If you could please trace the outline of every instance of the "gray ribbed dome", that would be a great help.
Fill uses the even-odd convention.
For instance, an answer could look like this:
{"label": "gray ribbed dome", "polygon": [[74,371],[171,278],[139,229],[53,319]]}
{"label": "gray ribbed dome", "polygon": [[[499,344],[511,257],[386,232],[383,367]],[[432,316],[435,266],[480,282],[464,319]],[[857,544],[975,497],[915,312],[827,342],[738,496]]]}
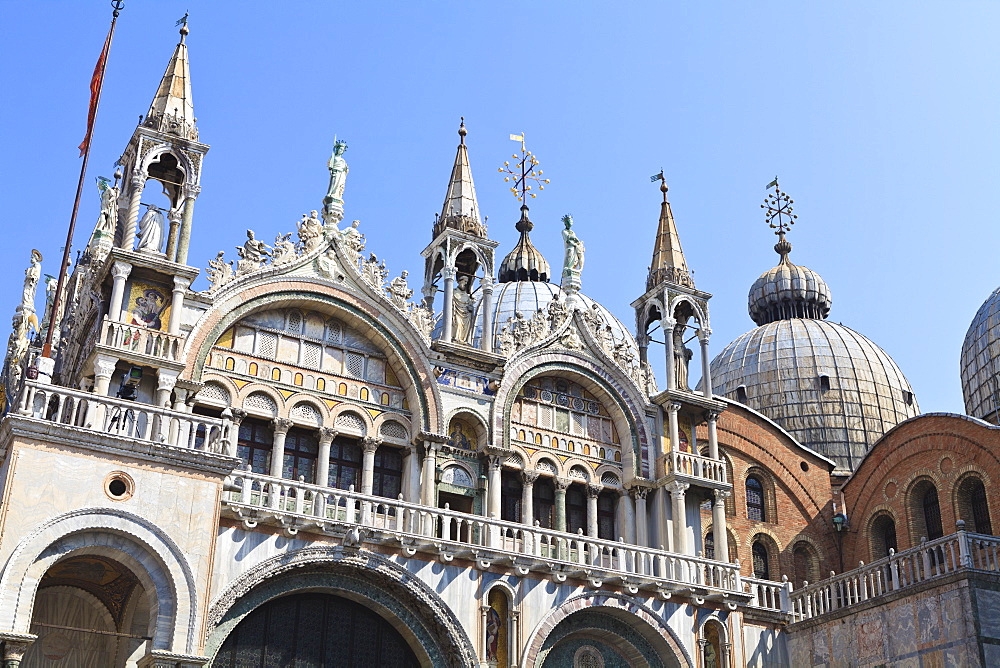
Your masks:
{"label": "gray ribbed dome", "polygon": [[966,334],[961,353],[961,381],[966,413],[969,415],[997,422],[998,400],[998,368],[1000,368],[1000,341],[1000,288],[997,288],[983,304],[977,312]]}
{"label": "gray ribbed dome", "polygon": [[792,245],[783,239],[774,248],[782,256],[779,264],[761,275],[751,287],[748,297],[748,309],[751,317],[757,325],[761,325],[785,318],[804,318],[825,319],[829,313],[832,301],[830,290],[823,278],[816,272],[806,267],[793,264],[787,259]]}
{"label": "gray ribbed dome", "polygon": [[548,282],[550,273],[550,267],[547,261],[530,240],[529,233],[533,228],[533,224],[528,217],[528,209],[527,205],[521,205],[521,217],[515,227],[520,233],[520,238],[514,249],[506,256],[500,265],[498,273],[498,282],[503,283],[518,281],[531,281]]}
{"label": "gray ribbed dome", "polygon": [[714,392],[739,401],[762,413],[779,424],[803,444],[833,459],[841,469],[853,470],[873,443],[896,424],[918,414],[918,406],[909,383],[889,355],[864,336],[842,325],[822,320],[794,318],[769,322],[739,337],[714,359],[711,365]]}

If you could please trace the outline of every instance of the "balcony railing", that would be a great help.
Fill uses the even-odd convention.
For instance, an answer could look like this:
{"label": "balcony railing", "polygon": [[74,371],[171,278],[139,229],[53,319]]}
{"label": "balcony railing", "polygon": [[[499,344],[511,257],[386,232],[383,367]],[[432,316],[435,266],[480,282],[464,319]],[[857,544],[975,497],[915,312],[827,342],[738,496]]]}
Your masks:
{"label": "balcony railing", "polygon": [[[301,528],[338,533],[338,525],[358,525],[377,542],[399,544],[410,556],[417,551],[434,552],[448,561],[456,556],[512,565],[523,575],[530,570],[545,570],[561,581],[570,575],[589,579],[595,584],[613,579],[636,591],[641,587],[673,591],[684,590],[706,597],[745,593],[736,565],[644,547],[514,523],[386,498],[277,478],[240,470],[229,477],[223,503],[251,526],[270,516],[295,533]],[[350,530],[349,526],[339,526],[339,534]]]}
{"label": "balcony railing", "polygon": [[20,415],[62,424],[99,433],[190,449],[202,450],[229,455],[233,454],[229,433],[231,421],[185,413],[155,406],[32,381],[25,381],[16,413]]}
{"label": "balcony railing", "polygon": [[791,585],[785,577],[779,582],[743,576],[745,592],[752,596],[748,606],[780,612],[786,612],[790,610],[790,601]]}
{"label": "balcony railing", "polygon": [[672,450],[664,454],[664,463],[667,474],[684,476],[723,485],[728,484],[726,465],[725,461],[676,450]]}
{"label": "balcony railing", "polygon": [[791,595],[790,602],[794,621],[801,621],[822,615],[963,570],[1000,572],[1000,538],[960,531],[933,541],[925,541],[920,546],[896,553],[890,549],[890,556],[815,584],[805,586]]}
{"label": "balcony railing", "polygon": [[99,344],[113,349],[120,352],[137,354],[169,361],[178,361],[182,346],[183,340],[182,336],[148,328],[119,322],[105,318],[99,340]]}

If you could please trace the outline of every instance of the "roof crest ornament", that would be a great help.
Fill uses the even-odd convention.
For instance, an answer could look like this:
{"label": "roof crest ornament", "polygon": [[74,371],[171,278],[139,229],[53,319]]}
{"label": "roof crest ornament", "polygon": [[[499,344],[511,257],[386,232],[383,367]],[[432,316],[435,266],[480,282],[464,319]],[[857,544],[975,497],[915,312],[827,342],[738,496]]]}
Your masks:
{"label": "roof crest ornament", "polygon": [[774,188],[774,192],[767,195],[761,208],[765,210],[765,219],[771,229],[776,229],[775,234],[779,237],[779,241],[774,247],[775,252],[781,256],[781,262],[788,262],[787,257],[792,248],[790,242],[786,241],[785,236],[795,222],[798,216],[792,213],[794,201],[785,192],[781,191],[778,182],[777,175],[774,180],[767,185],[766,189]]}
{"label": "roof crest ornament", "polygon": [[523,131],[520,135],[510,134],[510,140],[521,142],[521,153],[512,155],[513,165],[507,160],[497,171],[505,175],[504,182],[514,181],[510,191],[521,203],[521,216],[515,226],[521,235],[517,245],[507,256],[500,265],[498,279],[500,283],[515,281],[531,281],[548,282],[549,264],[531,242],[528,234],[534,227],[528,216],[528,206],[524,202],[526,196],[536,197],[536,193],[531,193],[533,181],[541,191],[551,181],[542,177],[543,171],[536,168],[539,164],[536,156],[526,149]]}

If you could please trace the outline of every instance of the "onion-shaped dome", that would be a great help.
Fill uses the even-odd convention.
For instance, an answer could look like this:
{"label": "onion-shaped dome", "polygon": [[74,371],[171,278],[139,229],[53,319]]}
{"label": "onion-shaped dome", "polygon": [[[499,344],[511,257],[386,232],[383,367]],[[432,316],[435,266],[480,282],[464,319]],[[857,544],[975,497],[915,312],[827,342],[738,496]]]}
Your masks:
{"label": "onion-shaped dome", "polygon": [[804,445],[834,460],[842,472],[854,470],[872,445],[891,428],[919,412],[911,386],[890,356],[865,336],[845,326],[826,321],[831,303],[829,287],[817,273],[787,261],[792,246],[782,238],[774,249],[782,256],[779,265],[762,275],[750,290],[749,313],[759,326],[730,343],[710,364],[714,392],[749,406],[778,423]]}
{"label": "onion-shaped dome", "polygon": [[823,319],[827,317],[832,303],[830,290],[823,278],[816,272],[806,267],[793,264],[788,259],[792,244],[783,239],[774,247],[781,257],[779,264],[762,274],[751,287],[748,298],[748,307],[750,315],[756,324],[760,325],[786,318],[802,318]]}
{"label": "onion-shaped dome", "polygon": [[971,416],[982,418],[997,423],[1000,412],[1000,392],[998,368],[1000,368],[1000,287],[990,295],[978,310],[966,334],[961,353],[961,381],[966,413]]}
{"label": "onion-shaped dome", "polygon": [[533,224],[528,217],[528,209],[527,205],[521,205],[521,217],[515,227],[520,233],[520,238],[514,249],[503,260],[499,268],[498,279],[500,283],[519,281],[529,281],[548,282],[550,273],[550,267],[548,262],[532,243],[528,234],[533,228]]}
{"label": "onion-shaped dome", "polygon": [[[527,320],[540,310],[547,314],[550,302],[564,299],[560,286],[554,284],[530,281],[516,281],[498,285],[493,292],[493,328],[494,342],[499,333],[518,312]],[[600,315],[610,328],[610,335],[615,345],[624,342],[637,360],[639,354],[638,347],[630,331],[607,309],[582,293],[577,293],[578,306]],[[474,319],[477,324],[474,333],[474,346],[479,347],[481,343],[482,331],[482,292],[478,289],[473,296],[476,301]]]}

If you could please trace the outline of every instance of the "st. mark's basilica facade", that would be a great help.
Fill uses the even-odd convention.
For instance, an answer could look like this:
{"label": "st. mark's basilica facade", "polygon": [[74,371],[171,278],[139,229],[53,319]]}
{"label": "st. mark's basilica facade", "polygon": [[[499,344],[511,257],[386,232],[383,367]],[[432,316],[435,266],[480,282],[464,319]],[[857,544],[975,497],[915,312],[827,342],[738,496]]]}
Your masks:
{"label": "st. mark's basilica facade", "polygon": [[[776,186],[768,204],[778,231],[778,262],[751,286],[748,310],[757,327],[711,355],[709,298],[687,266],[662,175],[660,211],[650,210],[652,262],[630,326],[581,292],[585,246],[564,218],[562,267],[552,264],[532,245],[530,212],[522,205],[517,246],[504,255],[479,214],[463,123],[451,176],[441,173],[446,198],[430,232],[421,287],[404,272],[393,278],[367,245],[362,225],[345,220],[346,143],[338,142],[329,161],[329,190],[293,232],[267,243],[248,230],[234,260],[188,257],[206,145],[199,137],[193,110],[185,25],[150,109],[135,128],[113,180],[102,182],[98,219],[54,309],[55,285],[40,291],[42,254],[32,251],[3,369],[3,418],[0,422],[0,630],[4,666],[143,667],[386,666],[481,667],[1000,666],[1000,541],[992,537],[1000,471],[995,398],[1000,340],[1000,294],[994,293],[975,317],[961,355],[967,415],[921,414],[907,379],[885,351],[847,326],[830,322],[831,292],[820,275],[791,261],[784,221],[790,201]],[[508,170],[517,191],[537,177],[533,157],[525,150]],[[170,206],[141,208],[146,185],[165,192]],[[207,259],[208,290],[192,291],[193,282]],[[51,333],[51,356],[40,344]]]}

